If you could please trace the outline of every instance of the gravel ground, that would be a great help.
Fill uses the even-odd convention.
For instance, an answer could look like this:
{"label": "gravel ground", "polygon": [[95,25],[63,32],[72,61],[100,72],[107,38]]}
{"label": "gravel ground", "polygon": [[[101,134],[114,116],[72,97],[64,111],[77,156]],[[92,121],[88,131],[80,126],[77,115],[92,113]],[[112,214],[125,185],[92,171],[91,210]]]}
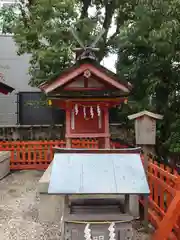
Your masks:
{"label": "gravel ground", "polygon": [[[39,209],[40,199],[39,195],[37,191],[37,184],[39,180],[43,173],[39,171],[19,171],[13,173],[9,175],[5,178],[0,181],[0,240],[60,240],[60,227],[59,222],[46,222],[40,221],[39,214]],[[134,240],[144,240],[151,239],[144,234],[135,230],[135,235]]]}

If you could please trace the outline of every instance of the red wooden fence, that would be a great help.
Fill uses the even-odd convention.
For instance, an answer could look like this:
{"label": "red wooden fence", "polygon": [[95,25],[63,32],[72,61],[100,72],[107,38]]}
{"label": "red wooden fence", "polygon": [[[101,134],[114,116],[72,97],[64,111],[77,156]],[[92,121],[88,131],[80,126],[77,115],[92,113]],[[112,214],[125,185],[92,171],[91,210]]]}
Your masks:
{"label": "red wooden fence", "polygon": [[[0,151],[11,151],[11,155],[10,166],[11,170],[33,169],[42,170],[46,169],[52,160],[53,158],[53,147],[65,148],[66,144],[64,140],[57,140],[55,141],[16,141],[0,142]],[[78,139],[74,139],[72,142],[72,148],[98,148],[98,141],[93,139],[82,139],[84,140]]]}
{"label": "red wooden fence", "polygon": [[[180,177],[177,172],[162,164],[159,164],[151,159],[149,159],[148,166],[148,180],[150,189],[149,204],[149,219],[152,225],[157,229],[159,229],[165,217],[167,217],[167,213],[170,217],[170,219],[173,219],[173,214],[170,209],[170,205],[171,206],[176,203],[173,202],[175,197],[176,197],[176,202],[180,201],[180,199],[178,199],[180,196],[179,192],[180,188]],[[176,240],[180,239],[180,218],[176,216],[178,218],[170,232],[168,234],[167,238],[160,238],[163,239],[172,239]],[[164,229],[159,233],[158,237],[163,233],[164,233]],[[143,204],[143,200],[141,199],[141,203]],[[180,209],[177,209],[177,211],[180,211]]]}

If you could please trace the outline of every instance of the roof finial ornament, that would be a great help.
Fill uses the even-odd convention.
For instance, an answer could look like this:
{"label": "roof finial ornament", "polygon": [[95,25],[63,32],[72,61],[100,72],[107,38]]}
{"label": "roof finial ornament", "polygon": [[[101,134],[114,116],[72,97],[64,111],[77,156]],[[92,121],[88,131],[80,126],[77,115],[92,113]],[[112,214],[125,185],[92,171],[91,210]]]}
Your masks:
{"label": "roof finial ornament", "polygon": [[77,32],[72,28],[70,28],[70,29],[72,33],[72,34],[76,40],[79,44],[80,46],[79,48],[75,48],[74,51],[75,51],[77,56],[77,60],[87,59],[87,58],[95,60],[97,60],[97,58],[95,54],[95,52],[100,51],[98,50],[100,49],[95,47],[98,42],[101,38],[105,31],[105,30],[103,27],[102,29],[90,46],[85,46],[78,36]]}

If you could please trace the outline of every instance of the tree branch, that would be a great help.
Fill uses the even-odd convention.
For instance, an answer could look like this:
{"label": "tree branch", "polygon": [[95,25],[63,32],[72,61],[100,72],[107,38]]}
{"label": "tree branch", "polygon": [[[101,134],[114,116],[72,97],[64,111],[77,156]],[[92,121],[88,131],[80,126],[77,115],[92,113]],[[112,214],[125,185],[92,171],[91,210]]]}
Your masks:
{"label": "tree branch", "polygon": [[30,6],[35,2],[33,0],[29,0],[28,3],[29,7]]}
{"label": "tree branch", "polygon": [[109,37],[108,42],[108,46],[120,32],[120,26],[122,22],[122,19],[120,11],[119,11],[116,21],[116,31]]}
{"label": "tree branch", "polygon": [[91,4],[91,0],[82,0],[83,7],[82,5],[82,7],[80,19],[84,19],[84,18],[88,17],[88,9]]}
{"label": "tree branch", "polygon": [[131,2],[131,3],[127,5],[127,3],[128,2],[124,1],[121,6],[119,6],[118,12],[116,18],[116,31],[109,37],[108,44],[109,45],[120,32],[120,26],[124,24],[126,21],[134,18],[134,14],[131,14],[135,11],[134,10],[135,5]]}
{"label": "tree branch", "polygon": [[116,8],[116,0],[112,0],[110,2],[106,1],[105,2],[105,16],[103,24],[103,28],[105,29],[105,34],[104,32],[102,39],[103,37],[103,43],[101,43],[101,48],[99,49],[101,49],[98,55],[98,58],[100,62],[106,54],[107,50],[107,37],[109,29],[111,25],[113,16]]}
{"label": "tree branch", "polygon": [[105,17],[103,25],[103,27],[105,30],[105,32],[103,36],[104,42],[106,42],[107,38],[108,31],[112,22],[112,18],[115,11],[116,1],[114,0],[112,0],[108,3],[106,0],[105,11]]}

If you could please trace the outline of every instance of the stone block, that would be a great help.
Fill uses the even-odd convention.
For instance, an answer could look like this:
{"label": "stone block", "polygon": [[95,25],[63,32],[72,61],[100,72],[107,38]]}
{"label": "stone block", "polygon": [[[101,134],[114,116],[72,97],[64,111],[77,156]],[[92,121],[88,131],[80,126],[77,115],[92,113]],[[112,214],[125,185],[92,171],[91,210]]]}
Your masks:
{"label": "stone block", "polygon": [[53,222],[51,223],[59,222],[61,221],[63,205],[63,199],[61,196],[55,195],[40,194],[40,200],[39,205],[40,203],[39,210],[39,218],[41,222]]}
{"label": "stone block", "polygon": [[130,213],[131,213],[134,218],[139,218],[140,214],[139,213],[139,196],[137,195],[130,195],[129,204]]}
{"label": "stone block", "polygon": [[1,179],[7,175],[10,171],[10,152],[8,151],[4,151],[0,152],[0,179]]}
{"label": "stone block", "polygon": [[49,185],[51,173],[52,167],[52,161],[51,163],[44,173],[43,174],[39,181],[38,185],[38,189],[39,193],[47,194],[48,192]]}

